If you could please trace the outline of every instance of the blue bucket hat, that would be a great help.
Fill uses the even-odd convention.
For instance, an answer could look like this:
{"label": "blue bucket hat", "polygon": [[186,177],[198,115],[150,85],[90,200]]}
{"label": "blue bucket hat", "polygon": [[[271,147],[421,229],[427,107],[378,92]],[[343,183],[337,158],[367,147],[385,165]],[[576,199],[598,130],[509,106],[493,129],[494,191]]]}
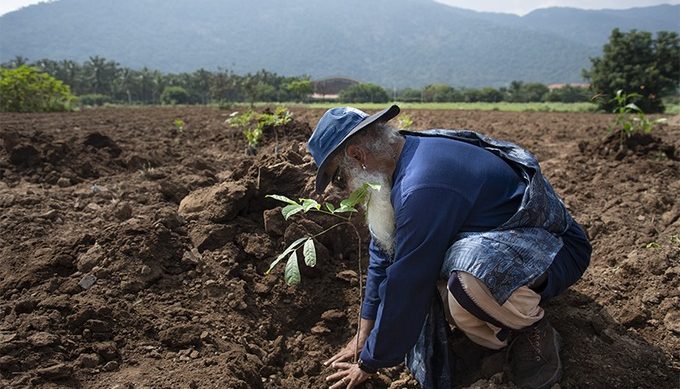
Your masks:
{"label": "blue bucket hat", "polygon": [[330,182],[332,177],[325,173],[325,168],[331,154],[341,146],[349,137],[373,123],[378,122],[385,122],[393,118],[401,112],[397,105],[393,105],[370,116],[362,111],[352,107],[338,107],[328,110],[321,118],[309,140],[307,146],[317,166],[316,189],[317,193],[321,194]]}

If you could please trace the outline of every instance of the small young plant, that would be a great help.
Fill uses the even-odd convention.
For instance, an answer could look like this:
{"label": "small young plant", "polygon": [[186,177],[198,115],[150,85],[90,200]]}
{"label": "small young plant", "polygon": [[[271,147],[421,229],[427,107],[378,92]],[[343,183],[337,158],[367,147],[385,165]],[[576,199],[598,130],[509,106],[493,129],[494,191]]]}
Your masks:
{"label": "small young plant", "polygon": [[154,168],[152,164],[148,162],[147,162],[143,164],[139,170],[140,175],[145,179],[149,179],[153,177],[156,173],[156,168]]}
{"label": "small young plant", "polygon": [[277,128],[285,125],[292,120],[292,114],[284,107],[277,107],[274,113],[258,113],[251,110],[240,114],[237,111],[231,114],[227,122],[232,128],[242,128],[243,133],[248,145],[248,154],[254,155],[261,140],[265,128],[270,127]]}
{"label": "small young plant", "polygon": [[615,120],[610,130],[620,130],[621,142],[622,143],[636,133],[640,133],[647,134],[651,132],[655,126],[666,122],[665,118],[650,120],[644,113],[635,103],[630,101],[642,96],[636,93],[626,93],[622,90],[618,90],[611,101],[617,103],[613,111],[616,116]]}
{"label": "small young plant", "polygon": [[[351,227],[356,235],[358,251],[358,266],[359,290],[358,297],[361,306],[363,300],[362,296],[363,284],[361,266],[361,237],[359,231],[351,221],[353,213],[357,212],[356,206],[370,201],[369,190],[380,190],[380,185],[372,183],[365,183],[337,206],[327,202],[323,206],[313,199],[301,198],[297,201],[281,195],[268,195],[267,197],[286,203],[281,212],[285,220],[298,213],[318,212],[338,218],[338,222],[316,234],[302,237],[296,240],[285,249],[270,265],[266,273],[269,274],[276,265],[288,256],[284,272],[284,280],[289,285],[296,285],[300,283],[301,276],[298,264],[297,250],[302,246],[305,265],[315,267],[317,258],[314,240],[320,236],[342,225],[347,225]],[[359,351],[359,338],[357,337],[354,353],[354,364]],[[357,334],[361,333],[361,318],[359,313],[357,320]]]}
{"label": "small young plant", "polygon": [[300,283],[301,278],[297,262],[297,250],[302,246],[305,263],[312,268],[316,265],[316,252],[314,240],[318,237],[342,225],[350,225],[356,233],[359,245],[359,259],[361,258],[360,249],[360,235],[355,226],[351,222],[352,214],[357,212],[356,206],[368,201],[369,189],[379,190],[381,185],[366,183],[350,194],[348,198],[341,201],[337,207],[331,203],[326,202],[323,206],[314,199],[300,198],[298,202],[282,195],[267,195],[266,197],[281,201],[287,205],[280,210],[285,220],[287,220],[294,215],[302,212],[304,214],[311,212],[323,213],[338,218],[339,222],[316,234],[299,238],[287,247],[271,264],[266,274],[270,273],[279,262],[288,257],[284,273],[284,279],[288,285],[296,285]]}
{"label": "small young plant", "polygon": [[409,116],[405,114],[401,114],[398,120],[398,126],[400,129],[409,130],[413,128],[414,124],[413,119]]}
{"label": "small young plant", "polygon": [[183,133],[183,132],[185,128],[186,124],[182,119],[178,118],[176,118],[173,123],[176,131],[179,133]]}
{"label": "small young plant", "polygon": [[275,108],[274,114],[266,113],[259,114],[258,121],[258,126],[262,126],[263,128],[268,126],[277,127],[281,127],[289,123],[292,119],[292,113],[282,106],[280,106]]}
{"label": "small young plant", "polygon": [[670,242],[671,246],[677,249],[680,249],[680,235],[672,235],[670,238]]}
{"label": "small young plant", "polygon": [[661,248],[661,246],[658,242],[654,241],[647,243],[645,246],[646,249],[657,249]]}

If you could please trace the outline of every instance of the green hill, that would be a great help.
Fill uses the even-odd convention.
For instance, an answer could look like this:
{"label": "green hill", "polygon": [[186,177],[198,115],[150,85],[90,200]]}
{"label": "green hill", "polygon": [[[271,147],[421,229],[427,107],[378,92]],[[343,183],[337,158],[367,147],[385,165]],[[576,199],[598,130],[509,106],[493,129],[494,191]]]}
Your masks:
{"label": "green hill", "polygon": [[[308,74],[315,78],[337,75],[380,84],[386,87],[419,86],[439,82],[460,86],[500,86],[515,80],[546,82],[580,82],[580,69],[589,65],[588,57],[598,55],[612,27],[649,29],[655,25],[667,30],[667,24],[632,18],[612,18],[611,12],[556,9],[539,10],[524,17],[467,11],[428,0],[298,0],[287,2],[271,0],[175,0],[171,2],[156,0],[61,0],[27,7],[0,17],[0,63],[20,55],[36,60],[41,58],[85,60],[91,55],[99,55],[132,67],[145,66],[171,72],[190,71],[203,67],[210,69],[220,67],[243,73],[265,69],[288,75]],[[642,8],[631,13],[658,14],[662,19],[680,11],[680,6]],[[583,11],[589,15],[587,21],[581,20]],[[600,23],[599,18],[615,22]]]}

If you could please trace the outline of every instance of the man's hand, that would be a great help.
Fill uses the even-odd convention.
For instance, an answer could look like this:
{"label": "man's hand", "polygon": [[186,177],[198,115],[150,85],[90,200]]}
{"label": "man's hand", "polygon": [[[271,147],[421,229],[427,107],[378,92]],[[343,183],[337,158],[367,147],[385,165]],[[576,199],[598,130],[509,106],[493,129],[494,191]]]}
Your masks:
{"label": "man's hand", "polygon": [[337,381],[329,389],[337,389],[344,388],[349,389],[353,388],[367,380],[372,375],[361,370],[357,364],[355,364],[344,362],[333,362],[332,367],[340,370],[326,378],[326,382]]}
{"label": "man's hand", "polygon": [[[340,351],[324,362],[324,366],[328,366],[336,362],[345,362],[355,359],[361,351],[374,325],[374,321],[372,320],[361,319],[361,332],[356,334]],[[357,336],[359,338],[358,349],[357,346]]]}
{"label": "man's hand", "polygon": [[323,363],[326,367],[337,362],[345,362],[350,361],[355,358],[355,354],[360,353],[362,349],[366,339],[367,338],[359,339],[358,351],[357,348],[357,335],[355,335],[343,348],[329,359]]}

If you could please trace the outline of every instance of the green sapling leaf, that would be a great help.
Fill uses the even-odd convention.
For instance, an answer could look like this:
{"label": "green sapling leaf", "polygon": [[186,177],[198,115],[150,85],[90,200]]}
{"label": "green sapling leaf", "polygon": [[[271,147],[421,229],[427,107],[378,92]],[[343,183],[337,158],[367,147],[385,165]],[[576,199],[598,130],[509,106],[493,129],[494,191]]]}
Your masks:
{"label": "green sapling leaf", "polygon": [[635,103],[630,103],[625,106],[625,108],[626,108],[633,111],[638,112],[642,111],[641,110]]}
{"label": "green sapling leaf", "polygon": [[285,282],[289,285],[296,285],[300,283],[301,278],[297,260],[297,255],[295,250],[290,256],[286,264],[284,275]]}
{"label": "green sapling leaf", "polygon": [[309,237],[304,237],[298,239],[288,246],[275,260],[271,263],[269,268],[265,274],[269,274],[272,269],[284,258],[290,253],[294,251],[305,241],[309,239]]}
{"label": "green sapling leaf", "polygon": [[352,207],[356,206],[356,205],[361,203],[364,199],[366,195],[367,191],[366,189],[366,185],[362,185],[362,186],[350,194],[349,198],[341,202],[341,206],[346,205]]}
{"label": "green sapling leaf", "polygon": [[314,267],[316,264],[317,257],[316,255],[316,251],[313,239],[310,238],[304,243],[303,250],[304,259],[307,266]]}
{"label": "green sapling leaf", "polygon": [[334,212],[335,214],[340,213],[355,212],[359,212],[353,207],[345,205],[341,205],[341,207],[337,208]]}
{"label": "green sapling leaf", "polygon": [[354,207],[352,206],[356,204],[350,199],[345,199],[340,202],[340,206],[341,208],[346,207]]}
{"label": "green sapling leaf", "polygon": [[292,205],[288,205],[281,210],[281,212],[285,220],[288,220],[289,217],[304,210],[304,209],[301,205],[295,204],[296,205],[290,204]]}
{"label": "green sapling leaf", "polygon": [[335,206],[331,203],[327,203],[329,202],[325,203],[325,207],[332,213],[336,212],[335,211]]}
{"label": "green sapling leaf", "polygon": [[298,203],[291,199],[285,196],[281,195],[266,195],[265,197],[274,199],[291,205],[299,205]]}
{"label": "green sapling leaf", "polygon": [[309,210],[313,208],[317,210],[321,209],[320,208],[320,204],[316,201],[312,199],[299,199],[302,203],[303,210],[306,214]]}
{"label": "green sapling leaf", "polygon": [[268,269],[265,273],[265,275],[268,275],[275,266],[280,262],[282,258],[277,258],[271,263]]}

